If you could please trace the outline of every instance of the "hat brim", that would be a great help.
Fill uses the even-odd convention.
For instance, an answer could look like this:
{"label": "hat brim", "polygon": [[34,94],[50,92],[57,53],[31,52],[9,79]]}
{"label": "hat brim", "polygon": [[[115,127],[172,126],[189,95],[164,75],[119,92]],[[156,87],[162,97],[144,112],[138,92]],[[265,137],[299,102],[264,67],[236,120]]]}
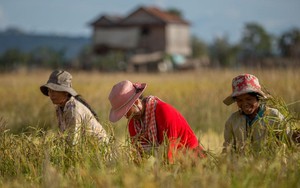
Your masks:
{"label": "hat brim", "polygon": [[231,95],[227,97],[223,100],[223,103],[227,105],[228,106],[235,102],[235,101]]}
{"label": "hat brim", "polygon": [[223,100],[223,103],[227,105],[228,106],[235,102],[234,97],[240,96],[240,95],[248,93],[254,92],[258,94],[264,99],[268,98],[267,97],[267,95],[262,91],[254,91],[250,90],[252,91],[246,91],[238,93],[234,93],[231,95],[227,97]]}
{"label": "hat brim", "polygon": [[78,95],[76,91],[72,88],[70,88],[59,85],[52,83],[48,83],[40,87],[41,92],[46,96],[50,96],[48,94],[48,88],[55,91],[59,91],[66,92],[72,95],[72,96],[76,96]]}
{"label": "hat brim", "polygon": [[144,91],[147,86],[147,84],[146,83],[142,83],[141,86],[143,88],[140,92],[136,93],[134,97],[133,96],[131,100],[127,102],[128,103],[121,108],[119,109],[112,109],[110,110],[109,119],[112,122],[116,122],[122,118],[129,110],[133,105],[136,100],[142,95]]}

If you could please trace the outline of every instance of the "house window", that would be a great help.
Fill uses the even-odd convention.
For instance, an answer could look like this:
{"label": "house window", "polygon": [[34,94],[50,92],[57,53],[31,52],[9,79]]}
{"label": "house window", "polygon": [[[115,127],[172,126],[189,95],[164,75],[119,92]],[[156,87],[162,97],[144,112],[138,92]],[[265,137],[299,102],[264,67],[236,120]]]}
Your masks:
{"label": "house window", "polygon": [[146,36],[150,34],[150,29],[147,27],[142,27],[141,31],[141,35],[144,36]]}

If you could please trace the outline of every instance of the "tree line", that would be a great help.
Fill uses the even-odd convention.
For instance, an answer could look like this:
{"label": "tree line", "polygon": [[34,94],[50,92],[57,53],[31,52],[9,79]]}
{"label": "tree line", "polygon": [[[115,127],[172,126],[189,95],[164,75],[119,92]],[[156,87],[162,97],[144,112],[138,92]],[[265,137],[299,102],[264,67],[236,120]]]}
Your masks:
{"label": "tree line", "polygon": [[[210,61],[209,66],[218,67],[260,66],[300,66],[300,28],[292,28],[284,32],[280,36],[276,36],[266,31],[262,25],[252,22],[254,23],[246,23],[244,27],[241,39],[237,44],[230,44],[227,36],[215,39],[211,44],[207,44],[199,38],[195,36],[192,36],[191,41],[192,53],[190,58],[197,59],[197,58],[208,57]],[[125,52],[113,52],[97,57],[93,56],[93,50],[91,45],[86,45],[81,51],[76,58],[70,60],[65,57],[65,50],[57,50],[47,47],[40,47],[29,52],[24,52],[18,49],[9,49],[0,56],[0,71],[10,71],[18,69],[19,67],[34,68],[48,68],[52,69],[59,68],[64,68],[68,67],[76,69],[96,69],[102,71],[110,71],[123,70],[126,65],[120,66],[120,62],[123,62],[127,55]]]}
{"label": "tree line", "polygon": [[241,39],[237,44],[230,44],[227,36],[214,39],[213,44],[207,45],[197,38],[193,38],[193,57],[199,57],[205,55],[209,56],[213,66],[233,67],[240,66],[279,66],[300,65],[299,59],[300,57],[300,32],[299,28],[292,28],[283,33],[279,36],[276,36],[267,32],[262,25],[255,23],[247,23],[244,27]]}

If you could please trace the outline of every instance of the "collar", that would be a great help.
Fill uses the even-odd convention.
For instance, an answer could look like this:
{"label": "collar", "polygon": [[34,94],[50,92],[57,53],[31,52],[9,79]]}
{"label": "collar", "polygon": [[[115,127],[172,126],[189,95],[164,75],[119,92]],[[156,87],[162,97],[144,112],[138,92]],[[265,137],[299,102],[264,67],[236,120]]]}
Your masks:
{"label": "collar", "polygon": [[247,125],[251,125],[250,126],[257,120],[263,117],[266,107],[265,109],[265,105],[261,104],[259,107],[259,109],[256,115],[253,119],[250,119],[247,115],[243,114],[247,117],[246,118]]}

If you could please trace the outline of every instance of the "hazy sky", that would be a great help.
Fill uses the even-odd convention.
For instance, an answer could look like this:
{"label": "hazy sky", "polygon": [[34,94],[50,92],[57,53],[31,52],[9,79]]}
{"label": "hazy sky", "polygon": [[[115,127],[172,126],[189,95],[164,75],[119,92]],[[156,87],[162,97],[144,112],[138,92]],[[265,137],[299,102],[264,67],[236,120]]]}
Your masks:
{"label": "hazy sky", "polygon": [[13,26],[29,32],[44,33],[50,33],[77,36],[91,36],[92,29],[88,24],[102,14],[116,14],[125,16],[140,6],[156,6],[164,9],[175,8],[181,11],[185,19],[191,23],[191,33],[197,36],[207,42],[211,42],[214,38],[227,35],[230,41],[235,42],[239,40],[243,30],[245,23],[254,22],[261,24],[268,32],[275,35],[279,35],[293,27],[300,27],[300,0],[153,0],[155,1],[147,0],[0,0],[0,30]]}

